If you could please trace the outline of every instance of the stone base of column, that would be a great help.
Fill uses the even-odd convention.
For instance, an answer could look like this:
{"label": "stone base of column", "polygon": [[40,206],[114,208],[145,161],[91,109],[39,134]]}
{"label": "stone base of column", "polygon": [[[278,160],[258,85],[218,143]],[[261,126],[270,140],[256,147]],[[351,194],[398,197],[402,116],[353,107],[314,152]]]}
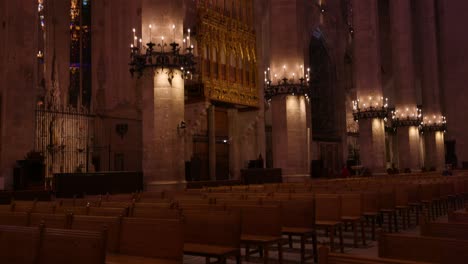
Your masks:
{"label": "stone base of column", "polygon": [[365,119],[359,120],[359,135],[360,157],[361,165],[370,170],[371,174],[381,173],[385,173],[386,171],[385,141],[385,137],[384,122],[382,119],[375,118],[373,119]]}
{"label": "stone base of column", "polygon": [[308,113],[309,107],[307,107],[308,102],[304,96],[277,96],[272,99],[271,106],[272,116],[274,117],[272,121],[273,165],[276,168],[281,168],[284,175],[308,175],[310,169],[309,152],[309,147],[308,143],[309,137],[308,133],[307,120],[311,115]]}
{"label": "stone base of column", "polygon": [[441,172],[445,167],[445,154],[444,137],[444,133],[440,131],[436,131],[434,132],[424,132],[425,154],[425,160],[424,165],[426,169],[434,169]]}
{"label": "stone base of column", "polygon": [[185,189],[186,187],[186,181],[155,181],[151,182],[147,182],[144,187],[144,191],[152,192],[165,191],[180,191]]}
{"label": "stone base of column", "polygon": [[308,181],[310,179],[310,175],[306,174],[297,174],[293,175],[283,175],[282,178],[283,182],[286,183],[300,183]]}
{"label": "stone base of column", "polygon": [[420,153],[420,143],[419,128],[414,126],[409,127],[399,127],[397,131],[398,145],[398,166],[401,174],[406,169],[410,169],[412,173],[422,169],[421,168]]}

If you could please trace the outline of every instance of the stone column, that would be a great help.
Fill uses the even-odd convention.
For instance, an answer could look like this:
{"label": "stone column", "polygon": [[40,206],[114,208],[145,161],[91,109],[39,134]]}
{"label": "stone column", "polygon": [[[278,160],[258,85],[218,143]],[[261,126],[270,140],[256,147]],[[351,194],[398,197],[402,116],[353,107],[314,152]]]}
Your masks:
{"label": "stone column", "polygon": [[3,50],[0,62],[2,87],[1,92],[0,123],[1,127],[0,154],[0,189],[11,189],[13,184],[13,169],[17,160],[24,159],[25,155],[34,149],[35,117],[35,108],[37,73],[38,32],[38,9],[36,0],[26,0],[24,1],[2,1],[0,14],[4,15],[0,17],[1,39]]}
{"label": "stone column", "polygon": [[271,102],[272,120],[273,156],[273,167],[282,168],[284,176],[303,176],[309,174],[309,155],[307,118],[310,118],[306,110],[308,102],[304,96],[295,96],[284,95],[274,97]]}
{"label": "stone column", "polygon": [[239,140],[238,117],[238,109],[228,109],[229,131],[229,168],[231,179],[240,179],[241,159],[239,152]]}
{"label": "stone column", "polygon": [[[443,122],[441,105],[440,92],[438,50],[437,38],[436,13],[434,0],[421,0],[416,2],[418,5],[416,10],[420,10],[419,17],[420,46],[422,85],[423,113],[424,118],[423,120],[426,125]],[[439,170],[443,168],[445,164],[444,151],[444,131],[424,131],[425,153],[425,158],[424,165],[427,169],[433,167]]]}
{"label": "stone column", "polygon": [[[353,0],[354,36],[354,64],[355,86],[357,90],[357,97],[362,107],[369,107],[369,103],[375,106],[376,102],[378,107],[382,107],[382,100],[383,94],[381,80],[381,68],[378,29],[378,12],[377,1],[373,0]],[[385,138],[384,123],[382,119],[375,118],[359,120],[359,140],[361,164],[375,173],[383,172],[385,169]]]}
{"label": "stone column", "polygon": [[[406,0],[390,0],[391,32],[393,63],[393,68],[396,94],[395,99],[395,119],[402,120],[417,120],[420,113],[417,108],[417,103],[414,74],[415,75],[414,65],[412,23],[411,2]],[[418,125],[416,122],[412,125],[406,124],[397,128],[398,154],[397,158],[398,162],[398,167],[402,170],[408,168],[412,170],[417,170],[421,169],[419,135]]]}
{"label": "stone column", "polygon": [[144,75],[143,88],[142,86],[143,100],[142,122],[143,130],[143,160],[142,164],[145,182],[149,190],[169,188],[180,185],[184,183],[184,129],[179,127],[184,118],[184,82],[179,71],[175,69],[175,76],[172,80],[172,85],[168,80],[167,69],[146,69]]}
{"label": "stone column", "polygon": [[209,175],[211,180],[216,180],[216,141],[215,110],[215,106],[211,105],[208,110],[208,138],[209,166]]}
{"label": "stone column", "polygon": [[[272,138],[273,166],[276,168],[281,168],[283,172],[283,176],[289,177],[294,176],[309,176],[309,172],[308,119],[310,119],[310,108],[307,106],[309,102],[303,95],[279,95],[272,98],[271,102],[272,124]],[[271,0],[270,5],[270,70],[269,75],[273,85],[276,85],[280,79],[287,78],[291,82],[295,82],[306,73],[305,56],[306,45],[310,40],[304,41],[304,37],[307,33],[303,24],[304,19],[303,4],[301,1],[293,1]]]}

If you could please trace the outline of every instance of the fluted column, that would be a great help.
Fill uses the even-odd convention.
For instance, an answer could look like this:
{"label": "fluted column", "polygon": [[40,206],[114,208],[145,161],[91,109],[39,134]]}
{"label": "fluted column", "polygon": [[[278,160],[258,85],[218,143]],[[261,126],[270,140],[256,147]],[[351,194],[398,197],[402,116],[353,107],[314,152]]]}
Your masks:
{"label": "fluted column", "polygon": [[[393,63],[393,68],[395,83],[395,119],[403,121],[413,120],[417,120],[420,114],[417,108],[415,81],[414,74],[415,76],[413,49],[412,19],[411,10],[411,2],[407,0],[390,0],[391,32]],[[421,168],[420,155],[420,142],[419,131],[417,122],[412,123],[408,122],[397,128],[398,154],[398,166],[401,170],[408,168],[412,170],[417,170]]]}
{"label": "fluted column", "polygon": [[[441,103],[440,96],[441,96],[439,82],[439,69],[437,37],[436,15],[435,4],[434,0],[419,0],[417,9],[420,10],[419,17],[420,34],[419,38],[421,41],[420,45],[421,59],[422,91],[424,122],[428,126],[444,122],[442,115]],[[425,153],[425,157],[424,164],[426,168],[431,168],[442,169],[445,163],[444,152],[444,131],[424,131]]]}
{"label": "fluted column", "polygon": [[[377,1],[373,0],[353,0],[354,24],[354,65],[355,85],[357,92],[357,98],[360,102],[363,108],[373,105],[373,107],[381,107],[384,101],[380,99],[383,97],[381,78],[381,68],[378,29],[378,14]],[[384,121],[378,118],[359,119],[359,140],[361,164],[373,172],[383,172],[385,169],[385,138]]]}

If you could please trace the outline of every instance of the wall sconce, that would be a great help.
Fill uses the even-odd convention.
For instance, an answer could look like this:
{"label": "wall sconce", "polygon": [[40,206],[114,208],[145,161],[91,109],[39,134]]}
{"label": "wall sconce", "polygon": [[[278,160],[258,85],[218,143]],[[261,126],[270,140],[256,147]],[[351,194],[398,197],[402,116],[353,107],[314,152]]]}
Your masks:
{"label": "wall sconce", "polygon": [[183,130],[184,132],[186,128],[186,124],[185,121],[181,121],[177,126],[177,131],[180,136],[182,133]]}

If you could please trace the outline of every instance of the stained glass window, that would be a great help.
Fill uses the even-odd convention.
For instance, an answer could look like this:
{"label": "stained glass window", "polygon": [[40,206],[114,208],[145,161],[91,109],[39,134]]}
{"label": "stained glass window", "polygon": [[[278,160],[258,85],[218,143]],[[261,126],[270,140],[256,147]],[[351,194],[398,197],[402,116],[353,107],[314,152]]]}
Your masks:
{"label": "stained glass window", "polygon": [[70,17],[70,77],[69,100],[69,104],[75,107],[83,107],[89,110],[91,103],[91,0],[71,0]]}

